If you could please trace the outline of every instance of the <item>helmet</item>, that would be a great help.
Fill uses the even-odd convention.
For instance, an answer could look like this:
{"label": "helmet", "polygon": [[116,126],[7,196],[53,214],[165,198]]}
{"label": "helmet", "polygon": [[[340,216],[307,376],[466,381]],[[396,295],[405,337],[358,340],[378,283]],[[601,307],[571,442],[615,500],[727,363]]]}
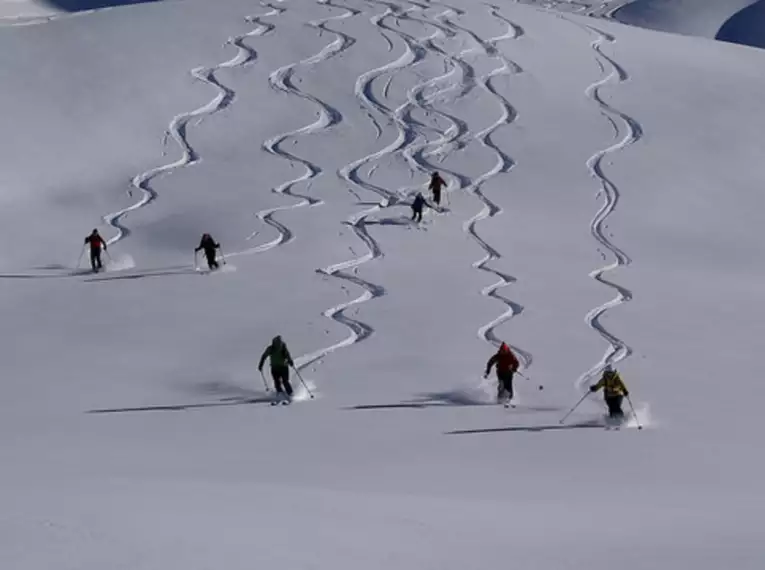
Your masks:
{"label": "helmet", "polygon": [[94,235],[98,234],[98,230],[97,229],[93,229],[92,231],[92,235]]}
{"label": "helmet", "polygon": [[281,336],[277,335],[272,340],[272,345],[276,347],[281,346],[283,343]]}
{"label": "helmet", "polygon": [[508,345],[504,342],[500,345],[499,352],[505,354],[510,352],[510,349]]}
{"label": "helmet", "polygon": [[603,370],[604,373],[610,373],[614,372],[614,368],[612,364],[609,363],[608,365],[607,363]]}

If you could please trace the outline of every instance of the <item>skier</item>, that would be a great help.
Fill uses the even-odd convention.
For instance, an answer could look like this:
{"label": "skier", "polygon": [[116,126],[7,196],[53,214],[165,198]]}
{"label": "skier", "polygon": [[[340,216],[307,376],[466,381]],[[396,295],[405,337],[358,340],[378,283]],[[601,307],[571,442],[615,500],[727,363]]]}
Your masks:
{"label": "skier", "polygon": [[426,200],[422,194],[418,192],[411,206],[413,213],[412,217],[412,221],[422,222],[423,209],[426,204]]}
{"label": "skier", "polygon": [[513,377],[519,366],[519,362],[507,344],[503,342],[498,351],[488,360],[484,378],[488,378],[492,367],[496,363],[496,373],[498,381],[498,390],[497,401],[501,403],[502,401],[509,402],[513,397]]}
{"label": "skier", "polygon": [[604,398],[608,408],[610,418],[620,420],[624,418],[624,413],[621,407],[623,398],[630,395],[618,372],[611,365],[607,365],[604,370],[601,379],[595,384],[589,387],[590,392],[596,392],[602,388],[604,389]]}
{"label": "skier", "polygon": [[429,188],[432,192],[433,197],[433,201],[436,206],[440,206],[441,194],[442,187],[443,187],[447,184],[441,176],[440,176],[438,172],[433,172],[432,176],[430,181]]}
{"label": "skier", "polygon": [[289,367],[294,365],[292,358],[286,345],[280,336],[276,336],[272,340],[271,344],[265,349],[262,355],[257,369],[262,373],[262,371],[266,358],[270,358],[270,363],[271,373],[275,389],[278,394],[282,394],[286,393],[287,401],[291,401],[293,390],[289,380]]}
{"label": "skier", "polygon": [[97,272],[103,268],[101,258],[101,249],[102,246],[105,252],[107,249],[107,244],[99,234],[97,229],[93,229],[92,233],[84,239],[84,244],[89,244],[90,248],[90,261],[93,272]]}
{"label": "skier", "polygon": [[209,233],[203,233],[199,246],[195,249],[195,253],[203,250],[207,260],[208,266],[210,270],[217,269],[219,265],[216,260],[216,249],[220,249],[220,244],[215,242]]}

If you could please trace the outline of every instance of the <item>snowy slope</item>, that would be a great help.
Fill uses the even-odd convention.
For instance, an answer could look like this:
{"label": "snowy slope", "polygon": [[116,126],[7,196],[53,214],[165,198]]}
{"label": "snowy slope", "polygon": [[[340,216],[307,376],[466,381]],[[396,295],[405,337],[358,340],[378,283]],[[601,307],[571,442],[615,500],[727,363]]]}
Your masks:
{"label": "snowy slope", "polygon": [[[509,2],[298,1],[272,2],[186,0],[138,5],[0,31],[0,102],[3,106],[0,230],[9,247],[0,259],[4,337],[0,376],[0,567],[22,570],[48,568],[491,568],[511,564],[524,568],[760,568],[765,557],[758,526],[765,504],[760,484],[758,342],[762,336],[761,135],[763,53],[736,46],[662,34]],[[603,431],[601,401],[595,396],[559,425],[604,361],[618,361],[646,430]],[[315,395],[286,408],[271,408],[255,365],[272,335],[283,334]],[[519,348],[528,380],[517,378],[518,408],[489,406],[494,386],[480,378],[497,338]],[[435,167],[449,179],[448,211],[413,227],[407,204]],[[95,225],[111,240],[112,270],[95,276],[74,271],[83,238]],[[204,230],[222,242],[227,264],[222,272],[201,276],[192,269],[192,251]]]}

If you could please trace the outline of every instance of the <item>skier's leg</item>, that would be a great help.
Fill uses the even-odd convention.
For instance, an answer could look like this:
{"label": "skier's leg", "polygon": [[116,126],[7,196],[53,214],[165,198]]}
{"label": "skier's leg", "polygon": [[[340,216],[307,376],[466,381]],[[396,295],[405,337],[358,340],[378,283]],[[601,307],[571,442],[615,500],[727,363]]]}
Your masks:
{"label": "skier's leg", "polygon": [[212,270],[218,267],[218,266],[215,259],[215,254],[214,250],[205,250],[205,254],[208,266],[209,269]]}
{"label": "skier's leg", "polygon": [[96,257],[96,253],[94,249],[91,249],[90,254],[90,261],[92,270],[95,271],[97,270]]}
{"label": "skier's leg", "polygon": [[614,418],[622,418],[624,414],[621,407],[622,400],[622,396],[611,396],[606,398],[606,403],[608,407],[609,413],[609,417]]}
{"label": "skier's leg", "polygon": [[96,262],[99,269],[102,269],[101,251],[100,249],[95,251],[96,258]]}
{"label": "skier's leg", "polygon": [[282,381],[280,371],[272,368],[271,373],[275,391],[279,394],[283,393]]}
{"label": "skier's leg", "polygon": [[513,399],[514,395],[513,384],[513,372],[507,374],[504,378],[504,388],[508,395],[509,400]]}
{"label": "skier's leg", "polygon": [[621,396],[615,396],[614,399],[615,414],[617,418],[622,418],[624,417],[624,413],[622,409],[622,405],[623,397]]}
{"label": "skier's leg", "polygon": [[289,369],[285,368],[282,373],[282,378],[285,390],[289,397],[291,398],[293,394],[293,389],[290,383],[289,378]]}

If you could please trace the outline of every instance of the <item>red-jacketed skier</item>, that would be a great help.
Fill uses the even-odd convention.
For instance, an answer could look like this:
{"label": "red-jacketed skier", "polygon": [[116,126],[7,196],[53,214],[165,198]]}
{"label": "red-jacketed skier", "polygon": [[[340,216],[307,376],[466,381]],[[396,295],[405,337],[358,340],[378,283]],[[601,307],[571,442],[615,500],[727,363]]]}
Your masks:
{"label": "red-jacketed skier", "polygon": [[513,397],[513,377],[519,366],[519,362],[507,344],[503,342],[500,347],[497,353],[492,356],[487,363],[486,370],[484,378],[488,378],[492,368],[496,363],[496,372],[498,383],[498,391],[497,398],[498,402],[509,402]]}
{"label": "red-jacketed skier", "polygon": [[436,206],[440,206],[441,197],[441,193],[442,189],[446,184],[445,180],[440,176],[438,172],[433,172],[429,185],[429,189],[432,191],[432,195],[433,201]]}
{"label": "red-jacketed skier", "polygon": [[101,258],[101,249],[107,250],[107,243],[100,235],[97,229],[93,229],[92,233],[84,239],[84,243],[90,245],[90,259],[92,270],[96,272],[103,268]]}

